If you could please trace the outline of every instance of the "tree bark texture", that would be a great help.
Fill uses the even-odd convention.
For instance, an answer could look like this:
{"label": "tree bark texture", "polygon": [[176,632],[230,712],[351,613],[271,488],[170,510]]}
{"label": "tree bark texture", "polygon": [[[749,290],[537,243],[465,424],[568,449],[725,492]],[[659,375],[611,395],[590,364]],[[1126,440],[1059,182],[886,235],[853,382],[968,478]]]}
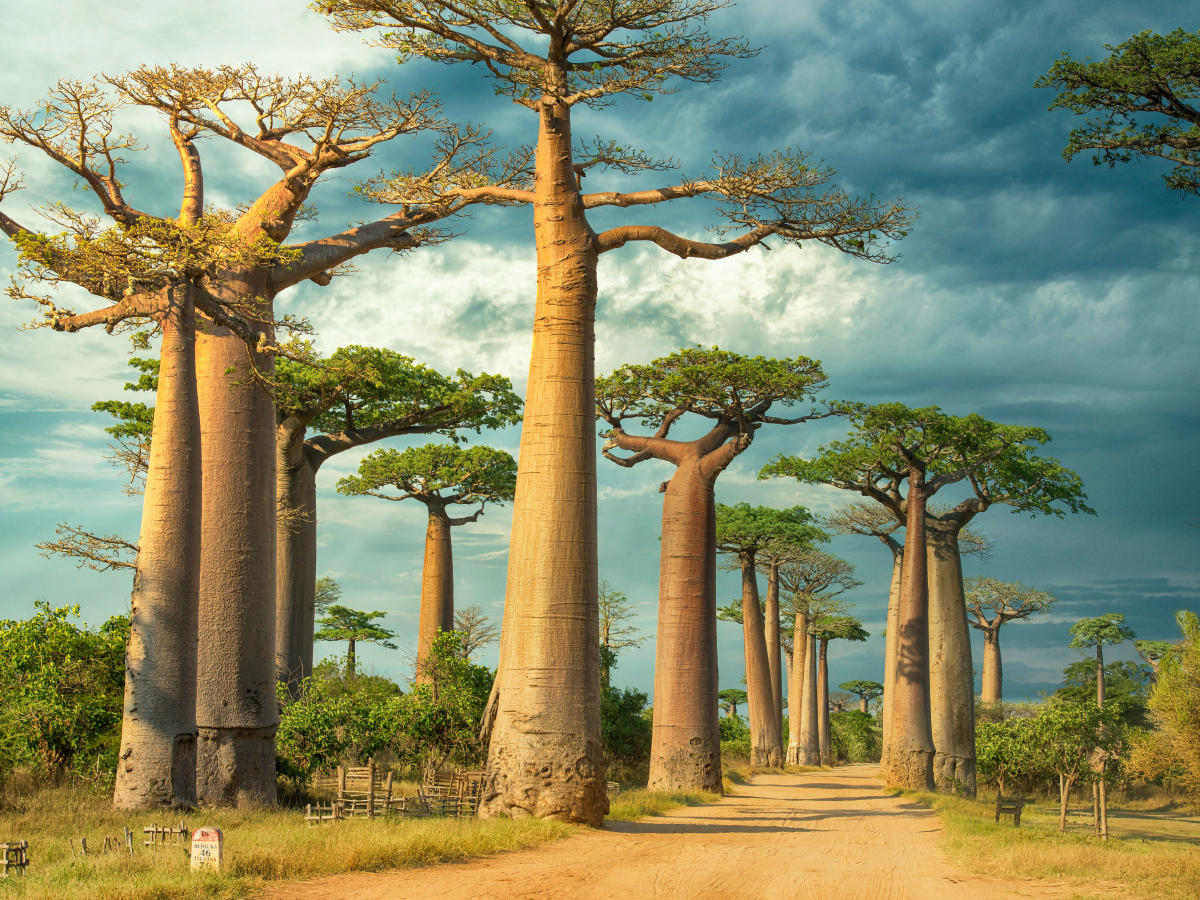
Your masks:
{"label": "tree bark texture", "polygon": [[304,429],[280,429],[282,433],[277,441],[277,508],[292,513],[277,519],[277,580],[275,648],[277,679],[286,684],[292,697],[298,697],[300,681],[312,673],[317,556],[316,473],[321,461],[312,459],[304,444]]}
{"label": "tree bark texture", "polygon": [[713,479],[704,474],[697,459],[684,460],[668,483],[664,496],[655,674],[653,731],[648,786],[650,790],[673,791],[701,790],[723,794],[719,726],[717,712],[718,673],[716,663],[716,575],[715,500]]}
{"label": "tree bark texture", "polygon": [[889,598],[885,644],[884,692],[882,702],[882,730],[881,771],[887,771],[889,754],[892,742],[892,731],[894,724],[894,702],[896,691],[896,675],[899,640],[899,623],[900,601],[903,579],[903,549],[897,544],[891,548],[893,553],[893,569],[889,592]]}
{"label": "tree bark texture", "polygon": [[830,725],[828,658],[827,660],[828,640],[821,640],[819,647],[817,685],[818,697],[817,701],[818,711],[819,758],[821,766],[832,766],[832,759]]}
{"label": "tree bark texture", "polygon": [[783,692],[783,681],[779,600],[778,559],[772,558],[769,568],[765,613],[765,637],[768,662],[776,720],[776,727],[782,742]]}
{"label": "tree bark texture", "polygon": [[905,560],[897,630],[898,634],[895,673],[895,696],[892,707],[891,745],[883,774],[888,785],[920,790],[933,789],[932,762],[934,750],[930,719],[929,668],[929,597],[927,579],[926,538],[926,499],[922,472],[920,477],[909,476],[905,549]]}
{"label": "tree bark texture", "polygon": [[534,223],[538,276],[533,342],[521,440],[495,706],[480,816],[534,816],[600,826],[608,807],[601,737],[597,574],[594,347],[597,249],[595,235],[586,220],[572,165],[569,108],[554,106],[541,113],[536,160]]}
{"label": "tree bark texture", "polygon": [[1002,661],[998,627],[984,632],[984,652],[981,691],[981,702],[986,705],[1002,701]]}
{"label": "tree bark texture", "polygon": [[808,634],[807,639],[807,650],[805,656],[803,691],[801,716],[800,753],[800,764],[808,766],[820,765],[819,729],[818,718],[817,657],[816,640],[814,635]]}
{"label": "tree bark texture", "polygon": [[[198,725],[197,792],[202,804],[248,806],[276,802],[275,742],[278,714],[275,694],[276,566],[276,518],[275,413],[270,396],[249,378],[246,345],[229,331],[209,323],[197,337],[197,371],[203,457],[203,503],[197,696],[196,712]],[[232,285],[239,296],[267,296],[265,277]],[[269,376],[273,371],[273,359],[260,356],[255,365]]]}
{"label": "tree bark texture", "polygon": [[749,720],[751,733],[751,761],[753,766],[778,767],[782,765],[783,757],[778,721],[776,717],[762,610],[759,599],[755,561],[752,554],[744,553],[742,557],[742,605]]}
{"label": "tree bark texture", "polygon": [[443,506],[431,502],[428,506],[428,520],[424,554],[417,654],[417,681],[427,681],[426,664],[439,631],[452,631],[454,626],[453,560],[451,538],[451,522]]}
{"label": "tree bark texture", "polygon": [[163,332],[152,439],[132,597],[121,740],[114,795],[116,808],[188,807],[196,803],[196,686],[202,493],[200,420],[196,386],[194,309],[184,289],[177,290],[160,324]]}
{"label": "tree bark texture", "polygon": [[868,714],[868,700],[864,695],[860,695],[860,702],[859,709],[861,713]]}
{"label": "tree bark texture", "polygon": [[976,766],[974,700],[974,678],[970,637],[964,594],[957,524],[929,520],[927,530],[930,649],[929,654],[931,724],[935,752],[933,765],[935,784],[939,791],[976,796]]}
{"label": "tree bark texture", "polygon": [[808,625],[807,616],[796,615],[794,626],[793,651],[789,683],[789,741],[785,761],[789,765],[803,765],[802,725],[804,720],[804,697],[808,642],[807,637]]}

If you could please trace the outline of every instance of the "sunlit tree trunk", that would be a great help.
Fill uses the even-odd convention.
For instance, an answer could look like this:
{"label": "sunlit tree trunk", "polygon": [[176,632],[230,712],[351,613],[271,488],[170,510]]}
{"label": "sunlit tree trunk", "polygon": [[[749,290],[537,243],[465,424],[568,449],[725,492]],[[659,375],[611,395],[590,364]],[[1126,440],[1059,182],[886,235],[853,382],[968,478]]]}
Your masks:
{"label": "sunlit tree trunk", "polygon": [[[276,567],[276,505],[275,412],[269,394],[249,378],[246,345],[227,330],[207,323],[197,336],[197,374],[203,456],[203,505],[197,695],[196,713],[198,726],[197,787],[199,801],[206,804],[248,806],[276,802],[275,739],[278,717],[275,693]],[[240,279],[234,274],[229,290],[241,297],[268,297],[265,277]],[[273,371],[273,359],[256,355],[255,366],[269,377]]]}
{"label": "sunlit tree trunk", "polygon": [[811,766],[820,764],[817,674],[817,653],[815,636],[810,634],[806,637],[808,646],[805,656],[803,691],[801,715],[800,754],[800,764]]}
{"label": "sunlit tree trunk", "polygon": [[777,767],[782,764],[783,755],[773,696],[762,610],[760,606],[754,556],[748,553],[742,553],[742,600],[748,706],[751,735],[751,761],[754,766]]}
{"label": "sunlit tree trunk", "polygon": [[859,710],[864,714],[868,714],[868,700],[864,695],[860,695],[860,701]]}
{"label": "sunlit tree trunk", "polygon": [[286,423],[279,426],[276,448],[277,460],[277,530],[276,669],[278,681],[287,684],[289,693],[293,698],[298,696],[300,682],[312,673],[317,557],[316,472],[321,460],[313,460],[305,447],[303,428],[289,428]]}
{"label": "sunlit tree trunk", "polygon": [[677,791],[700,790],[723,793],[716,697],[718,690],[716,659],[715,499],[712,479],[704,476],[696,459],[683,462],[667,484],[663,505],[658,623],[656,641],[653,731],[648,785],[651,790]]}
{"label": "sunlit tree trunk", "polygon": [[890,585],[885,648],[884,692],[882,700],[882,737],[881,770],[886,771],[892,741],[891,736],[894,723],[893,707],[896,690],[896,674],[899,639],[899,614],[903,575],[903,553],[901,548],[893,547],[893,571]]}
{"label": "sunlit tree trunk", "polygon": [[930,521],[927,528],[930,648],[929,656],[931,721],[934,749],[934,779],[938,791],[976,796],[976,783],[974,705],[974,677],[969,629],[964,595],[961,562],[958,546],[958,528],[956,524]]}
{"label": "sunlit tree trunk", "polygon": [[984,632],[984,653],[981,692],[981,702],[986,705],[1002,701],[1002,661],[999,634],[1000,629],[997,627]]}
{"label": "sunlit tree trunk", "polygon": [[882,769],[887,785],[920,790],[932,790],[932,761],[934,750],[930,719],[929,670],[929,597],[927,579],[926,538],[926,498],[923,473],[909,474],[905,547],[905,559],[897,630],[898,636],[894,697],[891,716],[894,721],[886,767]]}
{"label": "sunlit tree trunk", "polygon": [[451,522],[446,513],[444,504],[427,503],[428,517],[424,556],[417,654],[417,681],[427,681],[426,664],[439,631],[452,631],[454,626],[453,558],[451,540]]}
{"label": "sunlit tree trunk", "polygon": [[819,757],[821,766],[832,766],[831,738],[830,729],[829,688],[828,662],[827,658],[828,640],[822,640],[819,645],[817,682],[818,700]]}
{"label": "sunlit tree trunk", "polygon": [[779,600],[778,559],[772,558],[769,565],[768,582],[765,611],[765,637],[768,663],[776,721],[776,727],[782,742],[783,690],[783,681]]}
{"label": "sunlit tree trunk", "polygon": [[803,749],[802,726],[804,719],[804,698],[808,643],[807,636],[808,624],[806,616],[798,615],[795,618],[792,658],[789,685],[789,740],[786,757],[787,765],[803,765]]}
{"label": "sunlit tree trunk", "polygon": [[535,816],[600,826],[608,807],[601,740],[597,580],[594,358],[597,247],[580,200],[572,164],[569,108],[545,108],[540,118],[536,163],[534,222],[538,277],[533,343],[521,439],[499,666],[494,696],[494,715],[480,816]]}
{"label": "sunlit tree trunk", "polygon": [[200,537],[202,498],[200,424],[196,387],[194,310],[185,288],[176,289],[168,298],[168,308],[160,323],[163,330],[155,413],[130,616],[130,635],[126,652],[124,709],[113,805],[119,808],[186,807],[196,802],[196,657],[200,580]]}

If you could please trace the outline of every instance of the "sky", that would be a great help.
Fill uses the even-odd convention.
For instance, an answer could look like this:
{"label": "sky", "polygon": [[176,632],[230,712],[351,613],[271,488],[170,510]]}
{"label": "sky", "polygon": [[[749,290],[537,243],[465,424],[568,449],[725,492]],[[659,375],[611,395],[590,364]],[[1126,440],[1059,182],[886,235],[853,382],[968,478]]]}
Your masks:
{"label": "sky", "polygon": [[[917,2],[751,2],[712,16],[713,34],[743,34],[761,53],[732,63],[718,83],[575,115],[574,130],[678,160],[684,173],[699,176],[717,153],[752,155],[790,146],[810,152],[838,171],[835,182],[853,193],[905,198],[921,215],[892,265],[873,265],[816,244],[756,249],[722,262],[686,261],[634,245],[601,257],[596,352],[598,373],[697,344],[748,354],[822,359],[831,398],[928,406],[1046,429],[1055,439],[1046,451],[1080,474],[1097,515],[1032,518],[996,506],[974,522],[995,541],[989,560],[964,559],[964,572],[1034,585],[1059,598],[1051,613],[1003,630],[1005,700],[1037,699],[1079,655],[1068,647],[1070,624],[1085,616],[1119,611],[1142,639],[1174,639],[1176,609],[1200,609],[1195,448],[1200,432],[1195,400],[1200,372],[1200,199],[1169,192],[1161,180],[1166,164],[1135,163],[1112,170],[1060,156],[1074,117],[1046,111],[1053,93],[1032,86],[1063,52],[1096,58],[1137,31],[1195,30],[1194,8],[1181,2]],[[99,573],[40,556],[34,546],[64,521],[102,534],[138,535],[140,503],[122,493],[122,475],[106,461],[105,415],[89,411],[93,401],[123,397],[130,345],[98,330],[72,335],[20,328],[35,317],[29,304],[0,299],[0,618],[27,617],[36,601],[78,605],[91,625],[128,609],[128,574]],[[27,109],[61,78],[84,80],[149,64],[208,66],[254,62],[263,72],[384,79],[397,93],[434,89],[452,119],[486,124],[498,145],[528,144],[537,132],[532,114],[498,96],[473,66],[397,65],[392,53],[331,29],[301,1],[121,0],[99,14],[83,0],[56,1],[55,17],[78,25],[48,33],[45,18],[18,14],[15,0],[0,0],[0,104]],[[486,209],[460,224],[452,243],[397,258],[380,253],[358,261],[358,273],[322,288],[308,282],[280,296],[276,309],[310,318],[325,352],[349,343],[382,345],[451,373],[457,368],[508,375],[522,394],[527,375],[535,284],[531,213],[522,209]],[[401,678],[417,631],[424,507],[336,495],[335,481],[355,471],[366,450],[335,457],[318,475],[319,573],[337,578],[348,606],[384,612],[402,650],[363,649],[368,669]],[[663,462],[624,469],[599,459],[600,576],[628,596],[647,635],[655,629]],[[775,453],[808,454],[845,431],[824,422],[766,428],[717,483],[717,500],[831,511],[850,497],[832,489],[755,479],[758,469]],[[837,537],[826,548],[855,564],[862,586],[848,594],[872,639],[830,649],[831,682],[883,678],[883,639],[891,554],[873,538]],[[456,601],[501,616],[511,509],[489,507],[478,523],[455,530]],[[349,196],[353,180],[426,162],[431,146],[420,138],[397,141],[313,193],[320,215],[293,234],[307,240],[389,212]],[[126,195],[140,208],[172,215],[178,205],[179,164],[159,119],[134,109],[120,121],[147,146],[128,165]],[[229,208],[254,197],[277,177],[259,158],[213,139],[201,145],[209,201]],[[35,207],[58,200],[93,209],[64,172],[26,148],[18,153],[29,189],[4,200],[3,211],[29,227],[42,227]],[[593,226],[652,221],[701,240],[717,220],[705,201],[689,200],[647,210],[597,212]],[[654,641],[620,656],[613,683],[653,692]],[[719,625],[720,686],[738,687],[744,671],[740,627]],[[589,190],[655,186],[674,175],[623,176],[592,171]],[[510,429],[475,438],[517,454],[519,431]],[[720,603],[740,594],[737,573],[720,574]],[[17,254],[0,246],[0,282],[8,283]],[[981,668],[982,644],[973,632],[975,667]],[[1135,659],[1126,644],[1106,658]],[[684,420],[681,437],[704,428]]]}

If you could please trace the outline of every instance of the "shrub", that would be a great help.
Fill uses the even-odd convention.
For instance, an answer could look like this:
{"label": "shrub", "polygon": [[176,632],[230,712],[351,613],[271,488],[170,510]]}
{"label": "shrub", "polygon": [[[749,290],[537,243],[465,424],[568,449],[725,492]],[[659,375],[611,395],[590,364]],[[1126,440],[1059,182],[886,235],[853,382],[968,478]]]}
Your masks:
{"label": "shrub", "polygon": [[602,740],[608,778],[626,783],[643,782],[648,778],[648,767],[652,736],[652,719],[646,715],[647,694],[632,688],[622,689],[604,685],[601,696],[601,718]]}
{"label": "shrub", "polygon": [[870,714],[855,710],[830,714],[830,741],[834,757],[851,763],[878,761],[881,757],[882,733],[875,720]]}

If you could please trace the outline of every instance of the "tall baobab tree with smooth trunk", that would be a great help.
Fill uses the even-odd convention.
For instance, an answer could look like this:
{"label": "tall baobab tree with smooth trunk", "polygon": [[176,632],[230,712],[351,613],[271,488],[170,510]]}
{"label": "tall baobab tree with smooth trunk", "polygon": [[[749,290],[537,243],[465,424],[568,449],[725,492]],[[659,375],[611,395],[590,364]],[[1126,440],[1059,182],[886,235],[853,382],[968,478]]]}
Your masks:
{"label": "tall baobab tree with smooth trunk", "polygon": [[360,346],[339,347],[327,359],[313,358],[309,364],[280,360],[275,371],[277,502],[280,514],[277,531],[276,666],[279,680],[287,683],[293,696],[312,667],[317,548],[316,474],[328,459],[347,450],[396,436],[434,433],[452,437],[462,430],[496,429],[519,422],[521,402],[507,378],[483,374],[477,377],[461,370],[451,378],[404,355],[386,349]]}
{"label": "tall baobab tree with smooth trunk", "polygon": [[[891,743],[890,737],[892,724],[891,705],[894,694],[897,652],[899,641],[899,605],[902,583],[904,545],[894,536],[904,525],[904,521],[886,507],[872,500],[849,502],[822,520],[822,525],[836,534],[854,534],[877,537],[889,550],[893,560],[885,638],[885,678],[882,705],[882,743],[881,766],[885,766]],[[991,541],[982,531],[966,525],[958,531],[958,550],[961,555],[971,555],[987,559],[991,550]],[[930,504],[931,515],[941,515],[948,508],[937,504]]]}
{"label": "tall baobab tree with smooth trunk", "polygon": [[624,593],[613,589],[607,580],[601,579],[598,586],[599,639],[600,643],[602,687],[610,687],[610,673],[620,650],[639,646],[652,636],[642,634],[636,626],[626,623],[636,618],[634,608]]}
{"label": "tall baobab tree with smooth trunk", "polygon": [[813,548],[792,548],[778,566],[778,575],[784,596],[783,609],[793,619],[791,677],[789,685],[789,731],[786,763],[796,765],[819,765],[818,659],[814,626],[816,620],[844,613],[846,606],[836,597],[861,584],[852,577],[856,566],[836,556]]}
{"label": "tall baobab tree with smooth trunk", "polygon": [[862,713],[869,713],[869,703],[884,694],[884,685],[870,680],[857,680],[839,684],[840,689],[858,695],[860,704],[859,708]]}
{"label": "tall baobab tree with smooth trunk", "polygon": [[783,510],[744,503],[732,505],[716,504],[716,547],[718,551],[736,556],[742,575],[742,602],[748,706],[751,735],[751,760],[754,765],[778,767],[784,763],[783,749],[772,691],[765,638],[764,615],[760,602],[756,571],[758,554],[775,545],[785,544],[794,547],[827,539],[825,533],[813,525],[813,516],[802,505]]}
{"label": "tall baobab tree with smooth trunk", "polygon": [[981,702],[986,706],[1002,701],[1002,662],[999,636],[1001,627],[1010,621],[1026,619],[1049,610],[1057,600],[1052,594],[1029,587],[1019,582],[1006,582],[987,577],[977,576],[964,580],[964,590],[967,609],[974,617],[969,624],[984,634],[984,656],[982,674]]}
{"label": "tall baobab tree with smooth trunk", "polygon": [[1071,131],[1063,156],[1068,163],[1081,152],[1093,151],[1093,164],[1113,166],[1136,159],[1161,159],[1174,165],[1162,176],[1168,189],[1200,195],[1200,146],[1195,137],[1200,121],[1196,73],[1200,54],[1200,35],[1179,29],[1163,36],[1146,30],[1115,46],[1105,46],[1111,56],[1100,61],[1074,61],[1066,52],[1034,86],[1059,91],[1049,110],[1066,109],[1077,115],[1100,114]]}
{"label": "tall baobab tree with smooth trunk", "polygon": [[[0,227],[17,245],[20,255],[9,297],[33,300],[43,311],[35,326],[70,332],[102,324],[110,334],[145,328],[134,344],[148,350],[151,333],[162,335],[156,401],[131,604],[131,635],[126,654],[125,700],[114,802],[120,808],[192,806],[196,801],[197,720],[196,687],[202,498],[201,433],[196,369],[197,313],[230,326],[242,339],[248,335],[239,317],[215,296],[224,262],[270,265],[279,258],[272,248],[239,246],[226,219],[204,211],[203,183],[194,129],[172,118],[167,128],[184,170],[179,215],[157,215],[137,209],[126,200],[120,173],[125,154],[139,148],[135,137],[117,132],[114,118],[122,103],[99,85],[63,80],[34,111],[0,107],[0,139],[34,148],[77,177],[111,222],[59,203],[41,211],[57,233],[33,232],[0,211]],[[108,304],[80,315],[56,305],[58,288],[75,284]],[[0,165],[0,202],[23,186],[12,165]],[[84,551],[93,544],[75,529]],[[49,293],[31,292],[37,284]]]}
{"label": "tall baobab tree with smooth trunk", "polygon": [[[885,242],[903,237],[916,216],[901,203],[855,198],[829,185],[833,172],[811,164],[809,155],[788,150],[747,158],[734,154],[718,157],[709,175],[645,191],[582,193],[582,181],[605,168],[627,174],[665,170],[675,165],[606,140],[575,147],[571,120],[574,107],[605,108],[623,95],[647,98],[675,90],[679,80],[710,84],[728,60],[754,55],[740,38],[713,38],[703,29],[709,15],[729,4],[724,0],[637,0],[496,4],[487,0],[323,0],[312,7],[326,13],[337,30],[370,31],[378,42],[399,52],[400,58],[478,64],[498,93],[530,111],[537,121],[533,191],[480,189],[494,201],[532,202],[537,256],[538,290],[498,677],[486,729],[491,751],[480,815],[531,814],[600,826],[607,802],[599,727],[599,673],[595,657],[596,537],[595,446],[586,424],[594,410],[594,329],[599,255],[637,241],[650,242],[683,259],[723,259],[743,252],[773,235],[785,242],[818,241],[863,259],[888,261]],[[690,197],[715,199],[725,242],[706,243],[682,237],[656,225],[624,224],[596,233],[588,221],[587,210],[655,204]],[[376,196],[391,202],[411,195],[403,180],[378,183]]]}
{"label": "tall baobab tree with smooth trunk", "polygon": [[870,638],[870,634],[863,629],[861,621],[853,617],[840,616],[819,618],[812,624],[813,633],[818,645],[817,707],[819,711],[819,757],[821,766],[833,766],[831,738],[829,675],[828,668],[828,645],[833,640],[841,639],[863,642]]}
{"label": "tall baobab tree with smooth trunk", "polygon": [[[827,409],[810,408],[804,415],[786,415],[788,408],[810,401],[827,383],[819,362],[803,357],[779,360],[697,348],[684,349],[646,365],[627,365],[596,381],[597,414],[608,426],[603,455],[626,468],[651,460],[662,460],[676,466],[672,477],[659,488],[664,495],[661,538],[658,631],[655,673],[655,709],[649,784],[655,790],[722,790],[717,713],[715,484],[720,474],[751,445],[758,430],[765,425],[791,425],[833,414]],[[687,413],[711,423],[707,433],[690,441],[671,437],[671,431]],[[632,435],[625,430],[628,419],[656,429],[653,435]],[[632,455],[616,455],[616,448]]]}
{"label": "tall baobab tree with smooth trunk", "polygon": [[[337,492],[349,495],[367,495],[394,501],[414,499],[426,506],[428,514],[422,582],[417,659],[418,680],[423,678],[429,653],[439,631],[450,632],[454,625],[453,556],[450,529],[477,521],[488,503],[501,506],[513,499],[516,476],[516,461],[506,452],[483,446],[464,449],[455,444],[429,444],[400,451],[392,449],[379,450],[362,459],[356,476],[348,476],[338,481]],[[451,517],[447,511],[448,506],[477,504],[479,508],[469,516]],[[398,490],[398,494],[382,493],[389,486]]]}
{"label": "tall baobab tree with smooth trunk", "polygon": [[1096,656],[1097,690],[1097,705],[1103,709],[1105,701],[1105,682],[1103,652],[1103,645],[1118,645],[1125,642],[1136,640],[1136,634],[1125,624],[1125,615],[1117,613],[1108,613],[1100,616],[1081,619],[1069,628],[1072,638],[1069,647],[1082,651],[1094,647]]}
{"label": "tall baobab tree with smooth trunk", "polygon": [[[477,201],[459,189],[487,183],[525,184],[526,159],[496,164],[479,131],[448,126],[428,93],[382,99],[375,84],[330,78],[285,78],[261,73],[252,65],[198,68],[146,65],[128,74],[89,84],[64,81],[41,115],[78,115],[89,138],[71,142],[37,128],[38,113],[5,112],[0,135],[38,148],[73,170],[99,198],[104,214],[125,230],[153,228],[156,221],[125,201],[120,175],[121,156],[134,142],[112,130],[111,112],[121,105],[157,111],[177,136],[188,184],[184,197],[204,232],[221,234],[222,250],[198,273],[196,307],[207,322],[196,337],[197,392],[202,428],[203,499],[197,710],[199,799],[215,805],[251,805],[275,800],[275,654],[262,651],[274,642],[276,584],[275,414],[261,380],[271,381],[277,348],[274,298],[283,290],[307,280],[327,285],[344,263],[374,250],[400,251],[445,237],[430,226]],[[310,194],[321,177],[367,159],[382,142],[424,132],[437,135],[432,169],[407,176],[423,192],[421,201],[401,204],[389,215],[328,237],[284,246],[297,220],[308,216]],[[198,139],[216,137],[251,152],[277,168],[280,176],[245,207],[233,212],[204,213],[201,163]],[[6,217],[0,224],[11,237],[22,229]],[[128,304],[123,297],[106,315],[110,321]],[[52,269],[48,248],[36,258]],[[47,298],[47,316],[61,317]]]}
{"label": "tall baobab tree with smooth trunk", "polygon": [[384,618],[387,614],[381,611],[363,612],[339,605],[332,605],[325,610],[325,614],[320,621],[321,628],[315,632],[314,639],[318,641],[344,642],[348,643],[345,672],[346,681],[352,680],[356,677],[357,654],[357,643],[373,643],[388,649],[397,649],[389,639],[395,637],[395,633],[377,624],[374,620]]}
{"label": "tall baobab tree with smooth trunk", "polygon": [[[915,409],[893,403],[858,406],[844,413],[854,429],[847,439],[819,449],[815,460],[778,456],[759,473],[760,478],[791,476],[805,483],[822,483],[857,492],[881,504],[906,525],[905,554],[899,612],[895,696],[891,710],[895,728],[883,770],[887,783],[924,791],[937,785],[948,791],[960,784],[974,794],[974,720],[969,635],[961,593],[956,610],[944,604],[931,610],[932,584],[928,560],[930,542],[941,547],[940,538],[927,542],[930,499],[949,485],[968,480],[976,495],[950,511],[954,535],[978,511],[1014,491],[1016,472],[1040,465],[1061,477],[1065,495],[1079,500],[1078,478],[1053,460],[1038,460],[1032,450],[1050,440],[1044,429],[996,424],[974,414],[962,417],[951,416],[934,407]],[[939,655],[949,666],[940,669],[937,732],[942,744],[936,748],[931,708],[931,622],[938,621]],[[979,473],[1007,453],[994,493]],[[1036,510],[1060,514],[1040,491],[1030,490],[1027,503]],[[1046,492],[1055,493],[1061,485],[1048,476],[1044,481]],[[965,709],[959,709],[964,684],[969,685]]]}

